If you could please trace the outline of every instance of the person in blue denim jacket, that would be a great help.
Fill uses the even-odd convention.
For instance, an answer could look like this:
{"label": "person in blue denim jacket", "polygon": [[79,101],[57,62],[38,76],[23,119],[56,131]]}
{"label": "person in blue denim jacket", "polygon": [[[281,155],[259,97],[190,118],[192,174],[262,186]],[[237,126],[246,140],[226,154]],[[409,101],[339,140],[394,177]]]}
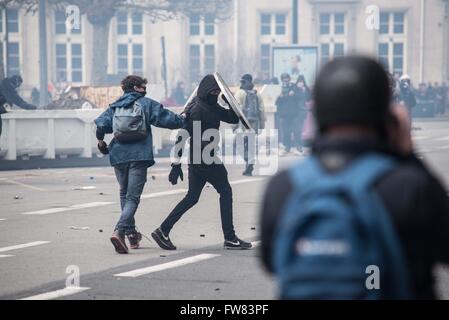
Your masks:
{"label": "person in blue denim jacket", "polygon": [[[183,127],[184,118],[166,109],[159,103],[149,98],[145,97],[147,80],[138,76],[130,75],[122,80],[121,85],[124,94],[116,101],[95,120],[97,128],[96,134],[98,141],[98,149],[104,154],[109,154],[110,162],[114,169],[120,188],[121,216],[111,237],[111,241],[117,253],[124,254],[129,253],[125,240],[126,235],[132,249],[138,249],[142,236],[136,229],[134,216],[139,204],[141,195],[147,180],[147,168],[154,165],[153,146],[151,126],[170,129],[178,129]],[[140,140],[128,142],[121,142],[114,137],[108,147],[104,141],[105,134],[114,134],[113,122],[114,114],[117,108],[124,108],[133,107],[136,102],[141,106],[146,127],[146,136]]]}

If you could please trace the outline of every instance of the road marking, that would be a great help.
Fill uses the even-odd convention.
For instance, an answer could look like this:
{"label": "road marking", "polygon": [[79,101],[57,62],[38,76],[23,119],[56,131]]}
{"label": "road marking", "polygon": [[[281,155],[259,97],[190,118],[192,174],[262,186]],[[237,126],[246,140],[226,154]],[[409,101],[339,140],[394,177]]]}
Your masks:
{"label": "road marking", "polygon": [[236,185],[246,183],[254,182],[263,180],[266,178],[255,178],[251,179],[246,179],[231,181],[230,184],[232,185]]}
{"label": "road marking", "polygon": [[442,137],[435,140],[437,141],[449,141],[449,136],[445,137]]}
{"label": "road marking", "polygon": [[[43,215],[62,212],[77,210],[82,209],[98,207],[116,204],[116,202],[91,202],[93,203],[88,203],[63,207],[47,209],[22,213],[22,214],[27,215]],[[186,193],[189,189],[177,189],[173,190],[165,191],[155,193],[145,194],[141,196],[141,199],[157,198],[160,197]],[[231,185],[236,185],[240,184],[260,181],[266,178],[253,178],[251,179],[246,179],[231,181],[230,182]]]}
{"label": "road marking", "polygon": [[173,195],[187,192],[189,190],[185,189],[175,189],[177,190],[166,191],[154,193],[142,195],[141,197],[142,199],[155,198],[165,196]]}
{"label": "road marking", "polygon": [[4,221],[8,219],[0,219],[0,221]]}
{"label": "road marking", "polygon": [[21,186],[27,188],[37,191],[41,191],[44,192],[49,190],[37,187],[27,184],[26,184],[16,181],[8,179],[2,179],[2,181],[7,181],[5,182]]}
{"label": "road marking", "polygon": [[0,248],[0,252],[6,252],[8,251],[20,249],[30,247],[46,244],[50,243],[50,241],[35,241],[37,242],[33,242],[17,245]]}
{"label": "road marking", "polygon": [[415,141],[423,140],[431,138],[430,136],[415,136],[417,137],[413,137],[412,140]]}
{"label": "road marking", "polygon": [[0,255],[0,258],[12,257],[14,255]]}
{"label": "road marking", "polygon": [[194,256],[188,258],[177,260],[170,262],[162,264],[144,268],[134,270],[127,272],[114,275],[116,277],[131,277],[133,278],[152,273],[165,270],[174,268],[190,264],[206,260],[220,256],[216,254],[202,254]]}
{"label": "road marking", "polygon": [[86,203],[82,204],[74,205],[67,207],[55,208],[36,211],[26,212],[21,214],[28,215],[43,215],[47,214],[63,212],[76,210],[90,208],[99,207],[108,205],[115,204],[115,202],[94,202],[90,203]]}
{"label": "road marking", "polygon": [[83,287],[66,287],[66,288],[54,291],[41,294],[21,299],[19,300],[49,300],[58,298],[75,294],[85,291],[90,289],[91,288]]}

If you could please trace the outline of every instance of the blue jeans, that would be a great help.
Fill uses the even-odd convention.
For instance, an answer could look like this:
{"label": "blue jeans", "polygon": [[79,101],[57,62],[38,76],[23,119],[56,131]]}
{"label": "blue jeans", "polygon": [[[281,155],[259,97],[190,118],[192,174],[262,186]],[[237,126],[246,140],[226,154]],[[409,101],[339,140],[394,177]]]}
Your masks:
{"label": "blue jeans", "polygon": [[135,221],[134,216],[140,202],[140,198],[147,180],[147,169],[148,167],[146,162],[136,161],[138,162],[131,162],[118,165],[114,167],[117,180],[120,186],[120,193],[121,215],[119,220],[115,228],[119,233],[128,235],[136,232]]}

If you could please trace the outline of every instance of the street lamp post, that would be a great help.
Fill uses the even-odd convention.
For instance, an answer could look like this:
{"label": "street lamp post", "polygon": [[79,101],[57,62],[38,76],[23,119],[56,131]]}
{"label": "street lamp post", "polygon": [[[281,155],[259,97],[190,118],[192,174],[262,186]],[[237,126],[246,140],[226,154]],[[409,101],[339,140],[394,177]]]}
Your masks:
{"label": "street lamp post", "polygon": [[39,0],[39,50],[40,72],[40,91],[39,100],[40,108],[48,104],[48,93],[47,62],[47,46],[46,23],[46,0]]}

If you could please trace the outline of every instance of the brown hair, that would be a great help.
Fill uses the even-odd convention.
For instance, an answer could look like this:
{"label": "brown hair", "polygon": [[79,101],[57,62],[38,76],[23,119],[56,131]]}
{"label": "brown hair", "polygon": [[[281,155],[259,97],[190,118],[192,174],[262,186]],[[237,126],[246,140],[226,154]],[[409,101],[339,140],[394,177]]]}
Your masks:
{"label": "brown hair", "polygon": [[133,75],[128,75],[128,76],[124,78],[121,82],[121,87],[124,92],[128,92],[133,91],[135,86],[139,87],[145,84],[145,86],[148,82],[147,79],[143,78],[139,76]]}

